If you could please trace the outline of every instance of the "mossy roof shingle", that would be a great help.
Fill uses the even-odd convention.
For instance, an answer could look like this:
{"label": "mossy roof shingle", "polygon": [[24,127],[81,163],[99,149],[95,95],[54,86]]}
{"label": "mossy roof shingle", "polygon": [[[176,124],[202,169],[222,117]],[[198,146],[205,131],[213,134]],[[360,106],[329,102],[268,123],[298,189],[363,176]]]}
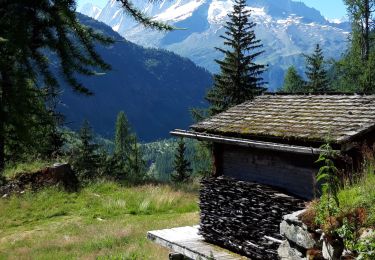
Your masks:
{"label": "mossy roof shingle", "polygon": [[261,95],[252,100],[233,107],[226,111],[201,122],[191,126],[194,131],[229,136],[240,136],[245,138],[254,139],[260,137],[264,138],[293,139],[304,141],[313,141],[324,142],[328,137],[331,142],[342,143],[375,127],[375,95]]}

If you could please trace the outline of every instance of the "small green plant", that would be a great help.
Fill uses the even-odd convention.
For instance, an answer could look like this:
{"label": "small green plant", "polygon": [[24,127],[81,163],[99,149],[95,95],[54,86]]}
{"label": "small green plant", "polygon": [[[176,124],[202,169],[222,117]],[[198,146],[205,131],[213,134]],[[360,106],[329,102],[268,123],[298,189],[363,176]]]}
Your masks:
{"label": "small green plant", "polygon": [[329,197],[333,198],[338,208],[339,206],[339,200],[337,195],[339,190],[339,185],[340,181],[338,177],[338,170],[335,166],[333,160],[337,155],[337,154],[328,143],[320,147],[321,151],[322,151],[319,156],[317,163],[323,162],[324,165],[319,169],[317,176],[317,182],[320,182],[321,184],[323,194],[329,195]]}
{"label": "small green plant", "polygon": [[357,241],[356,228],[354,224],[350,222],[347,218],[344,218],[343,221],[342,226],[336,230],[337,233],[343,240],[345,248],[351,251],[355,250],[356,245]]}
{"label": "small green plant", "polygon": [[[330,229],[330,227],[334,225],[332,216],[336,216],[339,212],[339,208],[338,208],[336,203],[333,198],[326,194],[325,194],[323,195],[322,195],[319,202],[315,207],[316,213],[315,218],[315,222],[318,226],[322,227],[326,229],[325,231],[331,230]],[[331,226],[326,228],[327,221],[328,219],[330,223],[327,223]]]}
{"label": "small green plant", "polygon": [[355,259],[366,260],[370,260],[375,259],[375,236],[372,236],[371,238],[359,240],[359,241],[355,246],[355,250],[357,251],[358,255],[359,256]]}
{"label": "small green plant", "polygon": [[[333,220],[330,218],[337,213],[339,209],[339,202],[338,193],[340,185],[340,181],[338,175],[338,170],[334,164],[333,159],[338,155],[332,148],[329,143],[328,143],[320,147],[321,151],[317,163],[323,163],[318,172],[316,179],[317,183],[321,185],[322,193],[321,197],[320,202],[317,207],[317,212],[315,220],[317,224],[322,225],[326,224],[327,219]],[[330,222],[331,226],[334,224]]]}
{"label": "small green plant", "polygon": [[187,182],[191,177],[192,170],[190,166],[190,162],[185,158],[186,156],[186,147],[183,138],[179,138],[177,150],[175,155],[174,166],[174,172],[171,176],[172,181],[176,183],[178,183]]}

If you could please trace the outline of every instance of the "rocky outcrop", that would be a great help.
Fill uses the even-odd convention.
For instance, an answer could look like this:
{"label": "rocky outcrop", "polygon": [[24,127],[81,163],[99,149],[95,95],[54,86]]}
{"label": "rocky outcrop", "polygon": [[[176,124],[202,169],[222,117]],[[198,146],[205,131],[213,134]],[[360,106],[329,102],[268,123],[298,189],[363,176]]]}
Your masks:
{"label": "rocky outcrop", "polygon": [[[301,260],[310,259],[308,250],[319,247],[320,241],[319,239],[320,237],[319,233],[315,232],[311,232],[305,224],[299,219],[299,215],[301,215],[305,210],[301,210],[287,215],[283,216],[283,220],[280,225],[280,233],[285,239],[283,243],[279,246],[278,250],[278,254],[281,260],[287,260],[291,259],[296,260]],[[321,255],[320,250],[318,255]],[[314,259],[319,259],[314,256]]]}
{"label": "rocky outcrop", "polygon": [[72,170],[69,164],[64,163],[62,164],[55,164],[42,170],[31,173],[23,173],[19,175],[14,179],[9,181],[4,185],[0,187],[0,196],[6,196],[13,193],[21,193],[26,190],[32,190],[34,191],[44,187],[51,186],[60,186],[68,191],[75,191],[78,189],[79,183],[77,178],[75,174]]}
{"label": "rocky outcrop", "polygon": [[267,186],[249,182],[239,181],[225,177],[220,177],[216,178],[208,178],[203,180],[200,195],[200,203],[201,215],[200,234],[209,242],[254,259],[277,259],[277,249],[282,237],[279,232],[279,225],[282,220],[283,215],[290,213],[303,207],[303,201],[279,192]]}
{"label": "rocky outcrop", "polygon": [[306,225],[301,222],[297,217],[304,212],[301,210],[283,217],[283,220],[280,225],[280,234],[287,238],[290,241],[300,247],[307,249],[313,248],[317,246],[319,238],[320,237],[316,238],[316,235],[308,231],[308,229]]}
{"label": "rocky outcrop", "polygon": [[327,236],[319,230],[311,230],[298,218],[305,210],[301,210],[288,215],[285,215],[280,225],[280,233],[285,239],[278,249],[278,255],[281,260],[303,260],[312,259],[316,260],[323,259],[334,260],[341,259],[343,252],[343,244],[341,239],[334,239]]}
{"label": "rocky outcrop", "polygon": [[304,255],[301,251],[296,248],[292,246],[288,240],[284,240],[280,245],[277,251],[280,259],[283,260],[307,260],[306,255]]}

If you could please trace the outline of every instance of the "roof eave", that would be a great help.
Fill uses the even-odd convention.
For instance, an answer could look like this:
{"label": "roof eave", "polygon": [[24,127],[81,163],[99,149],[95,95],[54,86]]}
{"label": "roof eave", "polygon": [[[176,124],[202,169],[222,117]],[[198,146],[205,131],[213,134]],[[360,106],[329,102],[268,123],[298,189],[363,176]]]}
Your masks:
{"label": "roof eave", "polygon": [[248,147],[253,148],[283,152],[289,152],[299,154],[312,155],[316,155],[320,154],[322,150],[318,148],[309,147],[284,144],[270,142],[258,141],[240,138],[229,137],[198,132],[177,129],[170,132],[171,135],[188,138],[196,139],[202,141],[209,141],[219,143]]}

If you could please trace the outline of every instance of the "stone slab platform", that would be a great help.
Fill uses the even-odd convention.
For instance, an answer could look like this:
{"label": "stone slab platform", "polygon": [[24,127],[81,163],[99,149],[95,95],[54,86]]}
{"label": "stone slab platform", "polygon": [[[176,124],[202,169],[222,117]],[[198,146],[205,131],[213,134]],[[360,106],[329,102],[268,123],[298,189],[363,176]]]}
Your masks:
{"label": "stone slab platform", "polygon": [[233,253],[229,251],[214,245],[208,243],[204,241],[203,237],[198,234],[198,230],[199,226],[188,226],[186,227],[181,227],[161,230],[151,231],[147,232],[147,238],[152,241],[164,247],[168,248],[172,251],[183,255],[189,258],[196,260],[209,260],[213,259],[218,260],[243,260],[248,258]]}

